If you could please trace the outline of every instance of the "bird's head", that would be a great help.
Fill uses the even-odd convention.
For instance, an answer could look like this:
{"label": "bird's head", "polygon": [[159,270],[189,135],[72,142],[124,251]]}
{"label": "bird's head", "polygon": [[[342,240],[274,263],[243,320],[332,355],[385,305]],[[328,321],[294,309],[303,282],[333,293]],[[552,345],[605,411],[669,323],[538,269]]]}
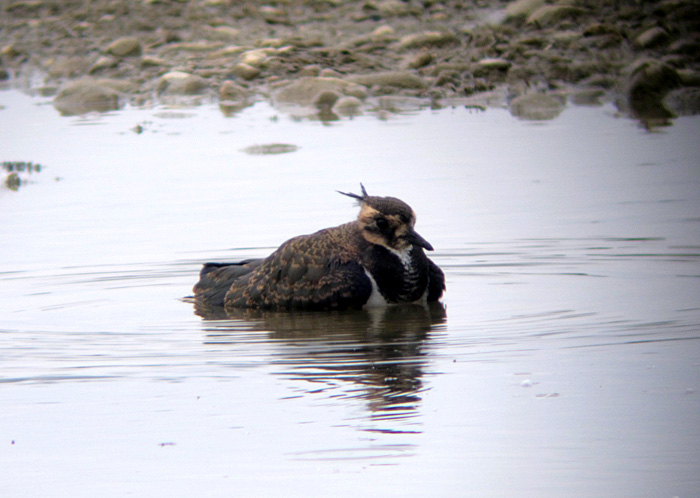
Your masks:
{"label": "bird's head", "polygon": [[380,245],[395,251],[403,252],[414,246],[418,246],[433,251],[432,245],[415,231],[416,214],[410,206],[399,199],[392,197],[369,196],[364,186],[360,183],[362,195],[337,191],[357,200],[362,208],[357,218],[364,238],[370,243]]}

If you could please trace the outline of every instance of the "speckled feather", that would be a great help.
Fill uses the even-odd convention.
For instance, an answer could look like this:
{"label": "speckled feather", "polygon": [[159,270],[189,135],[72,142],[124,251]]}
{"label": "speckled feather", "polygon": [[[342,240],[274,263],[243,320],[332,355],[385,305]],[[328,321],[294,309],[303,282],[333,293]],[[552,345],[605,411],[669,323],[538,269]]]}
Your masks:
{"label": "speckled feather", "polygon": [[261,308],[290,308],[321,309],[362,307],[368,299],[372,290],[371,282],[359,262],[363,250],[369,245],[361,236],[356,221],[338,227],[322,230],[313,234],[296,237],[286,242],[263,262],[256,270],[234,281],[225,297],[225,307],[230,308],[246,307]]}
{"label": "speckled feather", "polygon": [[267,258],[231,264],[207,263],[200,273],[200,279],[194,288],[196,304],[207,307],[224,305],[227,309],[244,308],[289,309],[333,309],[360,308],[366,305],[439,300],[445,289],[444,273],[424,254],[423,247],[432,250],[432,246],[413,230],[416,215],[407,203],[392,197],[371,197],[362,186],[362,195],[344,194],[359,200],[362,208],[356,221],[288,240]]}

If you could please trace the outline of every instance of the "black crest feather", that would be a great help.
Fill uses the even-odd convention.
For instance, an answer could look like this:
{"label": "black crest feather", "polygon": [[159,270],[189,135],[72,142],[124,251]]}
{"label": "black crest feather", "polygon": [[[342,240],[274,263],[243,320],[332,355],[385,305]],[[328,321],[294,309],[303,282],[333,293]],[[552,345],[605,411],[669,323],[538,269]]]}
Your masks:
{"label": "black crest feather", "polygon": [[348,193],[340,191],[336,191],[339,193],[346,196],[353,198],[357,200],[361,203],[366,201],[369,196],[363,184],[361,183],[360,183],[362,195],[360,195],[352,193]]}

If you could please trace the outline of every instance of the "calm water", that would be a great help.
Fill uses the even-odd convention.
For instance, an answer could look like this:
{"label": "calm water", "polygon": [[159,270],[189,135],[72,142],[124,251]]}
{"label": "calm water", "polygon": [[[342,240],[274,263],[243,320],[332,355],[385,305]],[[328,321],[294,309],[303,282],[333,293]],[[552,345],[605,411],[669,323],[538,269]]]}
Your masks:
{"label": "calm water", "polygon": [[[700,497],[700,118],[678,118],[673,125],[650,133],[609,108],[570,107],[553,122],[519,122],[502,109],[478,112],[460,108],[386,116],[370,115],[328,124],[295,120],[263,103],[226,118],[214,107],[137,109],[80,118],[60,118],[47,99],[0,91],[1,160],[40,162],[42,171],[26,174],[18,191],[0,190],[0,495],[9,497],[80,496],[210,496],[689,497]],[[408,201],[418,213],[418,231],[436,247],[433,257],[446,272],[448,289],[443,308],[397,308],[371,313],[241,313],[237,316],[201,318],[181,298],[190,292],[201,262],[263,256],[287,238],[351,220],[358,209],[334,190],[357,191],[361,180],[374,195],[393,195]],[[250,147],[275,143],[293,145],[283,154],[250,154]]]}

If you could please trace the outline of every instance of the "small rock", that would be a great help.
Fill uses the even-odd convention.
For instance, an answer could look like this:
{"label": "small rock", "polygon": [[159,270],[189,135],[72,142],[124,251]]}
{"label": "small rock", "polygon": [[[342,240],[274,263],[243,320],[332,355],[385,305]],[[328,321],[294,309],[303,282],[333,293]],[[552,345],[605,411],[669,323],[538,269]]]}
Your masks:
{"label": "small rock", "polygon": [[312,105],[319,94],[326,92],[332,92],[342,95],[349,95],[363,100],[366,96],[366,92],[365,88],[358,84],[336,78],[324,77],[305,77],[294,81],[288,85],[280,89],[275,96],[276,100],[283,103],[291,103],[301,105]]}
{"label": "small rock", "polygon": [[233,73],[237,76],[247,81],[254,79],[258,77],[260,73],[260,69],[257,68],[245,63],[237,63],[233,68]]}
{"label": "small rock", "polygon": [[565,102],[563,98],[559,96],[548,94],[532,93],[517,97],[510,102],[510,111],[513,116],[528,120],[549,120],[558,116],[563,110],[565,106]]}
{"label": "small rock", "polygon": [[670,53],[676,54],[689,55],[694,55],[700,53],[700,39],[679,39],[669,45],[668,49]]}
{"label": "small rock", "polygon": [[289,18],[284,10],[272,6],[264,5],[259,8],[259,12],[262,17],[267,23],[272,24],[290,24]]}
{"label": "small rock", "polygon": [[677,71],[682,85],[687,86],[700,86],[700,72],[689,69],[680,69]]}
{"label": "small rock", "polygon": [[0,68],[0,81],[6,81],[9,79],[10,75],[10,73],[4,68]]}
{"label": "small rock", "polygon": [[266,39],[259,40],[256,44],[256,46],[264,48],[278,48],[282,47],[286,44],[286,40],[279,38],[264,38]]}
{"label": "small rock", "polygon": [[17,57],[21,55],[21,51],[13,44],[3,46],[0,50],[0,57],[13,58]]}
{"label": "small rock", "polygon": [[229,26],[217,26],[215,27],[206,27],[204,32],[206,37],[211,40],[224,41],[233,41],[237,39],[240,34],[240,30]]}
{"label": "small rock", "polygon": [[404,66],[410,69],[417,69],[428,65],[434,61],[434,57],[431,53],[427,52],[419,52],[419,53],[408,56],[404,63]]}
{"label": "small rock", "polygon": [[389,71],[391,72],[374,73],[372,74],[347,76],[346,81],[366,86],[395,87],[405,89],[424,89],[428,87],[427,82],[422,78],[410,72],[398,71]]}
{"label": "small rock", "polygon": [[506,59],[498,58],[487,58],[481,60],[477,62],[477,67],[488,69],[492,69],[506,71],[511,67],[512,63]]}
{"label": "small rock", "polygon": [[632,112],[639,117],[645,119],[667,118],[673,116],[662,102],[664,96],[670,91],[679,87],[681,83],[680,77],[675,69],[668,65],[653,59],[643,59],[633,63],[630,69],[626,89],[627,104]]}
{"label": "small rock", "polygon": [[240,62],[248,65],[254,67],[261,67],[270,54],[277,52],[272,48],[261,48],[247,51],[242,53],[240,57]]}
{"label": "small rock", "polygon": [[696,115],[700,114],[700,88],[694,87],[687,87],[670,91],[663,99],[663,104],[675,114],[681,116]]}
{"label": "small rock", "polygon": [[134,37],[122,37],[114,41],[106,47],[106,52],[116,57],[125,57],[141,55],[142,49],[140,41]]}
{"label": "small rock", "polygon": [[619,35],[620,31],[614,24],[596,22],[589,25],[585,28],[583,32],[583,36],[588,37],[610,35]]}
{"label": "small rock", "polygon": [[119,64],[119,60],[114,57],[110,56],[103,56],[98,58],[89,70],[89,73],[92,74],[99,72],[105,69],[115,68]]}
{"label": "small rock", "polygon": [[313,102],[314,107],[318,109],[328,109],[332,108],[335,103],[339,100],[340,96],[338,93],[329,90],[325,90],[315,96]]}
{"label": "small rock", "polygon": [[314,77],[318,76],[321,70],[321,66],[317,64],[311,64],[303,67],[299,70],[299,76],[306,77]]}
{"label": "small rock", "polygon": [[662,45],[668,43],[670,36],[662,27],[653,27],[643,32],[635,39],[635,43],[638,47],[646,49]]}
{"label": "small rock", "polygon": [[399,0],[383,0],[377,4],[377,8],[382,16],[387,17],[395,17],[404,16],[410,13],[409,6],[405,3]]}
{"label": "small rock", "polygon": [[334,105],[332,111],[340,115],[347,116],[355,116],[360,114],[363,105],[361,100],[355,97],[351,96],[341,97]]}
{"label": "small rock", "polygon": [[581,106],[599,106],[603,104],[601,100],[605,95],[605,91],[597,88],[587,88],[575,91],[571,96],[571,101],[575,104]]}
{"label": "small rock", "polygon": [[388,25],[382,25],[373,30],[371,34],[372,38],[377,39],[386,39],[394,37],[395,32],[394,28]]}
{"label": "small rock", "polygon": [[414,112],[426,108],[429,104],[429,100],[415,97],[404,96],[386,95],[380,97],[377,101],[377,110],[385,112],[396,113]]}
{"label": "small rock", "polygon": [[188,73],[177,71],[172,71],[161,76],[158,82],[157,89],[159,94],[180,95],[199,95],[208,89],[208,84],[203,78]]}
{"label": "small rock", "polygon": [[453,33],[444,31],[427,31],[404,36],[400,39],[398,45],[398,49],[412,49],[436,46],[442,46],[447,44],[454,43],[458,41],[457,37]]}
{"label": "small rock", "polygon": [[549,26],[554,25],[564,20],[574,19],[587,12],[581,8],[568,5],[544,5],[536,10],[528,17],[526,22],[529,24],[535,24],[541,26]]}
{"label": "small rock", "polygon": [[320,77],[327,78],[341,78],[342,74],[335,70],[331,68],[325,68],[320,71],[320,72],[318,76]]}
{"label": "small rock", "polygon": [[250,96],[249,90],[241,86],[230,80],[226,80],[222,85],[219,92],[220,100],[225,101],[246,101]]}
{"label": "small rock", "polygon": [[49,75],[55,78],[70,78],[85,75],[90,70],[91,62],[90,60],[84,57],[60,57],[56,59],[48,61],[46,69]]}
{"label": "small rock", "polygon": [[110,86],[109,83],[103,80],[85,79],[69,82],[60,89],[53,102],[54,107],[63,115],[67,116],[85,114],[91,112],[105,112],[118,109],[120,100],[122,94]]}
{"label": "small rock", "polygon": [[516,0],[508,5],[508,6],[505,10],[505,20],[521,19],[525,19],[531,15],[535,11],[545,4],[545,0]]}
{"label": "small rock", "polygon": [[153,67],[166,66],[168,62],[163,59],[151,56],[144,56],[141,60],[140,64],[142,68],[149,67]]}

